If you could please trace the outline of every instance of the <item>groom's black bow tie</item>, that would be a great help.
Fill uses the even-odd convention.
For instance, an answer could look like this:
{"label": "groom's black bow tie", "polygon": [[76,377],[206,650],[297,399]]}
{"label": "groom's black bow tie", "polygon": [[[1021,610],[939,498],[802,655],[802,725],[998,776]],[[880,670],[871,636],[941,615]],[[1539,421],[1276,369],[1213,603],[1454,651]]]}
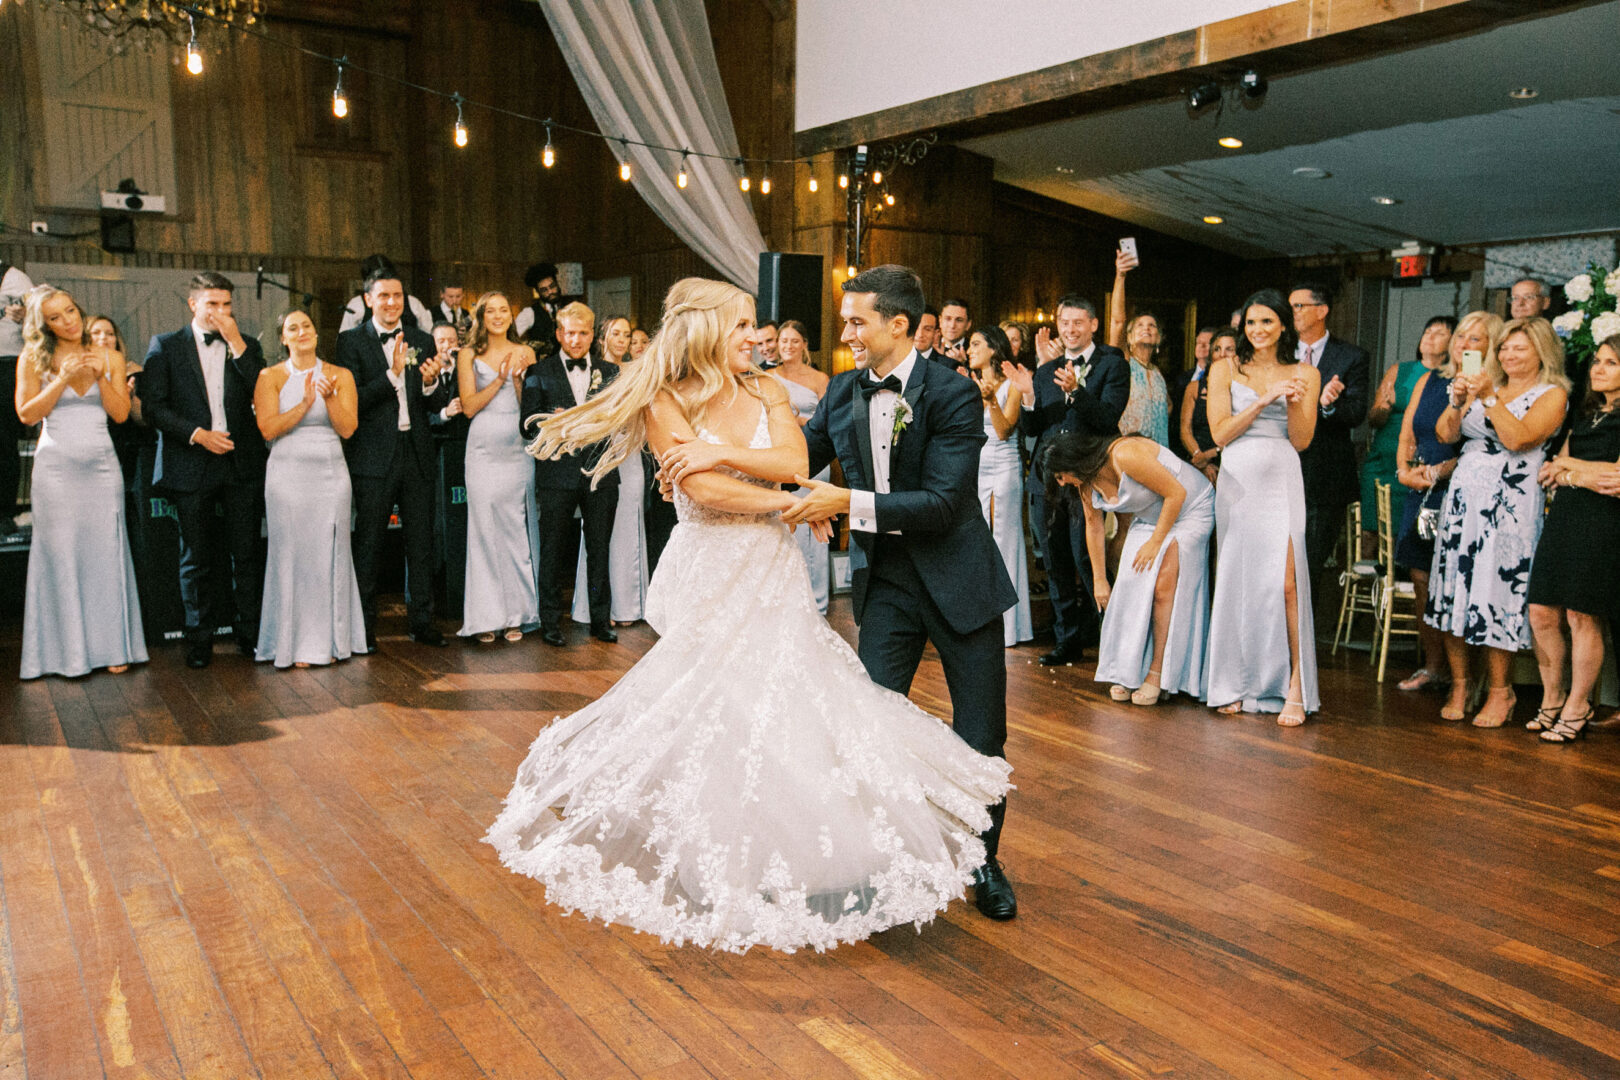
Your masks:
{"label": "groom's black bow tie", "polygon": [[569,371],[581,371],[585,370],[588,364],[588,357],[582,357],[574,358],[564,356],[565,365]]}
{"label": "groom's black bow tie", "polygon": [[898,394],[902,391],[903,385],[897,376],[891,374],[880,380],[873,380],[869,373],[859,384],[860,391],[865,399],[869,400],[879,391],[888,390]]}
{"label": "groom's black bow tie", "polygon": [[210,346],[216,343],[223,341],[223,336],[220,332],[214,331],[210,331],[204,333],[202,341],[205,347]]}
{"label": "groom's black bow tie", "polygon": [[388,331],[378,331],[379,341],[385,345],[390,342],[393,338],[401,335],[403,331],[403,327],[396,327],[392,330]]}

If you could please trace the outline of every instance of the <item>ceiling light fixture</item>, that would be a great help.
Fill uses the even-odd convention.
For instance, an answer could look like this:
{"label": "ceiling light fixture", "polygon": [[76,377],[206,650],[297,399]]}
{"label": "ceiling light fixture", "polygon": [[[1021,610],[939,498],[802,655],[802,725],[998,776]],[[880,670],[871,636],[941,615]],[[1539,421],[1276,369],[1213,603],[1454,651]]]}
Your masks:
{"label": "ceiling light fixture", "polygon": [[1539,91],[1531,87],[1525,86],[1516,88],[1510,91],[1508,95],[1511,98],[1517,100],[1532,100],[1539,96]]}
{"label": "ceiling light fixture", "polygon": [[1241,139],[1233,136],[1227,136],[1219,139],[1218,144],[1222,147],[1228,149],[1236,149],[1241,148],[1244,144]]}
{"label": "ceiling light fixture", "polygon": [[1375,204],[1383,206],[1389,206],[1398,204],[1400,200],[1396,198],[1388,196],[1375,196],[1370,199]]}
{"label": "ceiling light fixture", "polygon": [[1072,175],[1075,173],[1075,169],[1070,167],[1060,165],[1056,167],[1055,171],[1061,174],[1068,175]]}
{"label": "ceiling light fixture", "polygon": [[1327,170],[1311,166],[1305,166],[1292,169],[1292,175],[1300,179],[1319,180],[1328,178],[1331,174]]}
{"label": "ceiling light fixture", "polygon": [[1212,81],[1197,86],[1188,92],[1187,99],[1187,107],[1190,112],[1199,112],[1217,103],[1221,97],[1221,89],[1219,84]]}
{"label": "ceiling light fixture", "polygon": [[1253,107],[1258,106],[1266,96],[1269,86],[1267,81],[1257,70],[1251,69],[1244,72],[1239,83],[1239,89],[1246,105]]}
{"label": "ceiling light fixture", "polygon": [[1206,215],[1202,218],[1203,222],[1210,225],[1218,225],[1224,223],[1224,218],[1218,215]]}

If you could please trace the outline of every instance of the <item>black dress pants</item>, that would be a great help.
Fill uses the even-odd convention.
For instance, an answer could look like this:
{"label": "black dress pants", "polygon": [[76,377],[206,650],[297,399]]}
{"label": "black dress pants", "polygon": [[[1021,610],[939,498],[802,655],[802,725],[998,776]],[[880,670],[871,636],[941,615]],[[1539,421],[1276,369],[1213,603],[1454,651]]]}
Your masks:
{"label": "black dress pants", "polygon": [[563,612],[562,595],[572,578],[583,525],[587,564],[586,573],[591,626],[605,627],[611,624],[611,591],[609,569],[610,539],[618,502],[618,485],[603,483],[597,487],[539,488],[536,492],[539,520],[540,558],[537,583],[540,621],[543,627],[558,627]]}
{"label": "black dress pants", "polygon": [[1100,638],[1100,622],[1094,598],[1092,569],[1086,547],[1083,521],[1075,511],[1068,508],[1058,508],[1055,520],[1048,523],[1048,512],[1042,482],[1037,481],[1032,501],[1032,514],[1048,578],[1049,592],[1054,614],[1054,631],[1058,648],[1095,648]]}
{"label": "black dress pants", "polygon": [[374,636],[377,611],[378,568],[392,511],[397,504],[404,543],[409,630],[414,634],[433,628],[433,536],[437,473],[435,461],[419,461],[414,442],[403,434],[397,439],[387,475],[380,477],[350,476],[357,518],[353,547],[357,585],[360,592],[367,636]]}
{"label": "black dress pants", "polygon": [[[953,630],[928,594],[908,554],[894,538],[880,537],[868,576],[865,602],[859,629],[858,655],[873,681],[900,694],[908,694],[926,644],[932,642],[941,659],[953,708],[953,730],[973,749],[988,756],[1004,758],[1006,735],[1006,681],[1003,619],[999,615],[981,627],[963,634]],[[1005,799],[989,808],[993,824],[982,836],[988,858],[996,858],[1006,806]]]}
{"label": "black dress pants", "polygon": [[[262,470],[239,476],[228,455],[214,455],[208,463],[202,483],[192,492],[167,492],[177,514],[181,548],[179,568],[180,593],[185,613],[185,638],[190,645],[206,645],[225,620],[214,604],[220,589],[214,584],[216,572],[230,572],[235,614],[231,621],[236,641],[245,648],[256,646],[264,581],[264,479]],[[221,523],[228,536],[229,567],[221,565],[221,552],[212,532]]]}
{"label": "black dress pants", "polygon": [[10,519],[15,515],[21,470],[19,444],[24,428],[14,408],[17,364],[17,357],[0,357],[0,519]]}

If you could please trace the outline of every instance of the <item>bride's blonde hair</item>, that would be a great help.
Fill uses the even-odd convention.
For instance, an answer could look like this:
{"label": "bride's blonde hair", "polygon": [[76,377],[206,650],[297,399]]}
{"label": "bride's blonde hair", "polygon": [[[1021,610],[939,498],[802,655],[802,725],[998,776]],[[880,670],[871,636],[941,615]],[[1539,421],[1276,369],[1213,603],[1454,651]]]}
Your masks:
{"label": "bride's blonde hair", "polygon": [[[589,474],[594,484],[646,444],[646,410],[663,390],[670,390],[695,429],[703,424],[710,404],[730,380],[725,343],[740,320],[753,317],[754,300],[748,293],[728,283],[698,278],[678,280],[666,297],[661,323],[640,360],[621,368],[621,374],[605,389],[585,403],[543,420],[539,434],[526,449],[536,459],[551,460],[605,440],[608,446]],[[750,395],[765,400],[755,381],[763,375],[757,368],[741,375],[739,382]],[[676,385],[695,376],[701,383],[683,395]]]}

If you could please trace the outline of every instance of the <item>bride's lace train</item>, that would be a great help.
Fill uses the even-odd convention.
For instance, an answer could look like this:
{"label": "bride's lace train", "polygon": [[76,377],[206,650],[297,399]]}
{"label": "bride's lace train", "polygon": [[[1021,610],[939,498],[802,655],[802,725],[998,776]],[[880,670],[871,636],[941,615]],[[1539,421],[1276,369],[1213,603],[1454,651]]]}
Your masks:
{"label": "bride's lace train", "polygon": [[682,943],[742,952],[752,946],[826,949],[906,922],[921,926],[961,894],[985,856],[978,834],[990,826],[988,808],[1010,788],[1007,762],[974,752],[937,719],[870,681],[855,654],[816,611],[802,558],[788,531],[773,518],[732,517],[687,507],[664,555],[648,591],[648,619],[662,639],[601,699],[544,730],[533,744],[500,816],[486,837],[508,868],[543,881],[552,904]]}

